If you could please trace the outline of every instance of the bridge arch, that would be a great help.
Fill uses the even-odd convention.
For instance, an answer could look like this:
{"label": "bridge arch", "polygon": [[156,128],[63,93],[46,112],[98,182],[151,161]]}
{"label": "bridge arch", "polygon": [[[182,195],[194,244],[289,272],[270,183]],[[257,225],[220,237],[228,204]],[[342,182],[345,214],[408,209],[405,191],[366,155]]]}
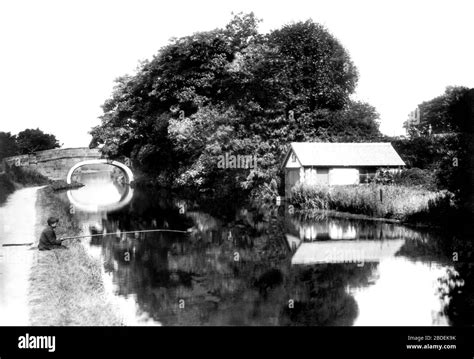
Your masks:
{"label": "bridge arch", "polygon": [[[80,203],[75,199],[71,190],[67,190],[67,196],[71,204],[76,208],[84,212],[115,211],[127,205],[132,199],[134,191],[130,186],[127,186],[125,194],[122,197],[119,202],[104,205],[88,204]],[[67,183],[71,183],[72,175],[76,169],[85,165],[96,164],[107,164],[112,165],[121,169],[124,171],[128,179],[128,184],[130,184],[134,179],[133,173],[130,168],[121,162],[104,159],[91,159],[78,162],[69,169],[66,179]]]}
{"label": "bridge arch", "polygon": [[76,169],[85,165],[96,164],[107,164],[112,165],[119,168],[123,170],[127,176],[128,180],[128,183],[131,183],[134,179],[133,173],[129,167],[124,164],[120,162],[106,159],[93,159],[89,160],[81,161],[72,166],[69,170],[67,175],[66,180],[67,183],[71,183],[72,175]]}
{"label": "bridge arch", "polygon": [[84,212],[91,212],[96,213],[102,211],[110,212],[115,211],[122,208],[132,201],[134,191],[132,187],[127,186],[126,192],[124,196],[123,195],[119,202],[103,205],[89,204],[85,204],[80,202],[75,199],[73,195],[71,190],[67,190],[67,196],[71,204],[77,209]]}

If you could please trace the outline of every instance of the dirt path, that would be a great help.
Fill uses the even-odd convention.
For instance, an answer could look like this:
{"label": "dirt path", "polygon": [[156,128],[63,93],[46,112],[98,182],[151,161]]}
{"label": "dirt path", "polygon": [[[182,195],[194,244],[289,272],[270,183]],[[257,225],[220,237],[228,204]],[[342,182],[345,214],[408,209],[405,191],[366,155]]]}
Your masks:
{"label": "dirt path", "polygon": [[38,231],[36,227],[36,211],[35,206],[37,191],[40,187],[31,187],[29,188],[19,189],[9,196],[5,204],[0,207],[0,322],[0,326],[18,326],[29,325],[28,292],[30,269],[36,255],[36,251],[29,250],[27,246],[11,247],[1,247],[4,243],[23,243],[36,241]]}

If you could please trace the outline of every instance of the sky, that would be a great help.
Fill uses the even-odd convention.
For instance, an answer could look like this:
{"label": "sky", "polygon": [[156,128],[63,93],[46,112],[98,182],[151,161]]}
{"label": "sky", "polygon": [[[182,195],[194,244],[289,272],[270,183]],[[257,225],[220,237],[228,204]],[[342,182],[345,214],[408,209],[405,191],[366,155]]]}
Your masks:
{"label": "sky", "polygon": [[0,0],[0,130],[14,134],[27,128],[39,128],[45,132],[54,134],[65,148],[88,146],[91,137],[88,133],[93,126],[100,124],[101,105],[111,95],[116,77],[135,72],[140,60],[150,59],[173,37],[179,37],[224,26],[232,18],[231,12],[254,12],[262,21],[260,29],[262,34],[290,23],[311,19],[326,26],[348,51],[359,72],[359,80],[354,99],[365,101],[374,106],[380,115],[380,131],[389,135],[405,134],[402,125],[408,115],[420,103],[441,95],[447,86],[458,86],[474,87],[474,48],[472,40],[474,33],[474,2],[470,0],[431,1],[419,0],[323,0],[261,1],[257,0],[221,1],[202,0],[198,1],[113,0]]}

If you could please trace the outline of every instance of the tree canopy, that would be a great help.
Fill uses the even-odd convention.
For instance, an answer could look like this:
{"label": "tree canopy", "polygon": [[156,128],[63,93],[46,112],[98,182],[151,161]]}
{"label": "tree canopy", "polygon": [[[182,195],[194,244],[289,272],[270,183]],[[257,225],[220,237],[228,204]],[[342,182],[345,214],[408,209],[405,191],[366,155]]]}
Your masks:
{"label": "tree canopy", "polygon": [[18,133],[16,140],[19,152],[22,154],[28,154],[37,151],[46,150],[55,148],[60,147],[59,142],[53,134],[49,134],[45,133],[38,128],[34,129],[26,129]]}
{"label": "tree canopy", "polygon": [[[408,166],[420,168],[434,175],[439,189],[447,189],[455,194],[457,199],[460,204],[474,213],[472,206],[474,196],[472,184],[474,179],[474,167],[472,154],[474,150],[474,118],[473,114],[474,108],[474,89],[459,87],[447,87],[445,93],[419,105],[421,113],[421,122],[409,128],[409,138],[393,140],[393,144]],[[432,134],[427,130],[430,124],[432,128]]]}
{"label": "tree canopy", "polygon": [[[102,152],[111,157],[127,156],[131,158],[134,166],[163,185],[193,188],[206,193],[223,193],[230,189],[249,190],[265,183],[277,183],[279,162],[290,141],[365,141],[379,138],[378,115],[373,107],[365,103],[351,101],[350,95],[354,92],[358,77],[357,70],[348,53],[336,38],[322,26],[310,20],[284,26],[265,35],[258,33],[259,20],[251,13],[235,15],[226,27],[175,39],[159,50],[152,60],[143,62],[135,75],[120,76],[110,98],[104,102],[101,123],[90,131],[93,136],[91,147],[102,145]],[[246,169],[221,169],[217,167],[218,158],[226,153],[257,156],[258,168]]]}
{"label": "tree canopy", "polygon": [[419,124],[413,124],[408,126],[408,133],[413,137],[420,135],[427,135],[431,125],[431,132],[435,134],[444,133],[450,133],[466,131],[465,124],[468,122],[466,118],[468,109],[467,110],[466,96],[470,89],[462,86],[447,86],[445,93],[430,100],[425,101],[418,105],[421,119]]}
{"label": "tree canopy", "polygon": [[0,159],[2,159],[6,157],[17,155],[19,152],[16,140],[16,136],[11,134],[10,132],[0,132]]}
{"label": "tree canopy", "polygon": [[22,154],[29,154],[36,151],[46,150],[60,147],[58,141],[54,135],[45,133],[38,128],[36,129],[26,129],[20,132],[16,135],[13,135],[9,132],[0,132],[0,159],[11,156]]}

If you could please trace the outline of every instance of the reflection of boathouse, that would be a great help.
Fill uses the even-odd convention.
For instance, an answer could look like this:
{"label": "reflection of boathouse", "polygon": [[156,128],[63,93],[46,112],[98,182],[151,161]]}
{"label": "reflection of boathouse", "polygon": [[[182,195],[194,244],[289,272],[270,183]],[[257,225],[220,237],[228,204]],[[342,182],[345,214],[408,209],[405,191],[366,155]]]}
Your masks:
{"label": "reflection of boathouse", "polygon": [[303,225],[299,226],[299,237],[305,240],[311,241],[318,240],[345,239],[355,239],[357,235],[356,229],[354,225],[350,224],[345,225],[337,224],[332,221],[324,223],[317,222],[310,225]]}
{"label": "reflection of boathouse", "polygon": [[393,257],[397,251],[398,251],[406,241],[403,239],[382,241],[376,240],[352,240],[306,242],[301,243],[294,254],[291,260],[291,264],[306,264],[329,263],[347,263],[370,262],[379,262],[383,259]]}
{"label": "reflection of boathouse", "polygon": [[413,234],[410,230],[404,227],[388,223],[376,223],[337,218],[324,218],[316,220],[304,220],[293,217],[288,223],[290,230],[286,235],[287,244],[292,253],[292,264],[344,263],[379,262],[385,258],[392,257],[398,252],[405,242],[405,238],[410,238]]}

